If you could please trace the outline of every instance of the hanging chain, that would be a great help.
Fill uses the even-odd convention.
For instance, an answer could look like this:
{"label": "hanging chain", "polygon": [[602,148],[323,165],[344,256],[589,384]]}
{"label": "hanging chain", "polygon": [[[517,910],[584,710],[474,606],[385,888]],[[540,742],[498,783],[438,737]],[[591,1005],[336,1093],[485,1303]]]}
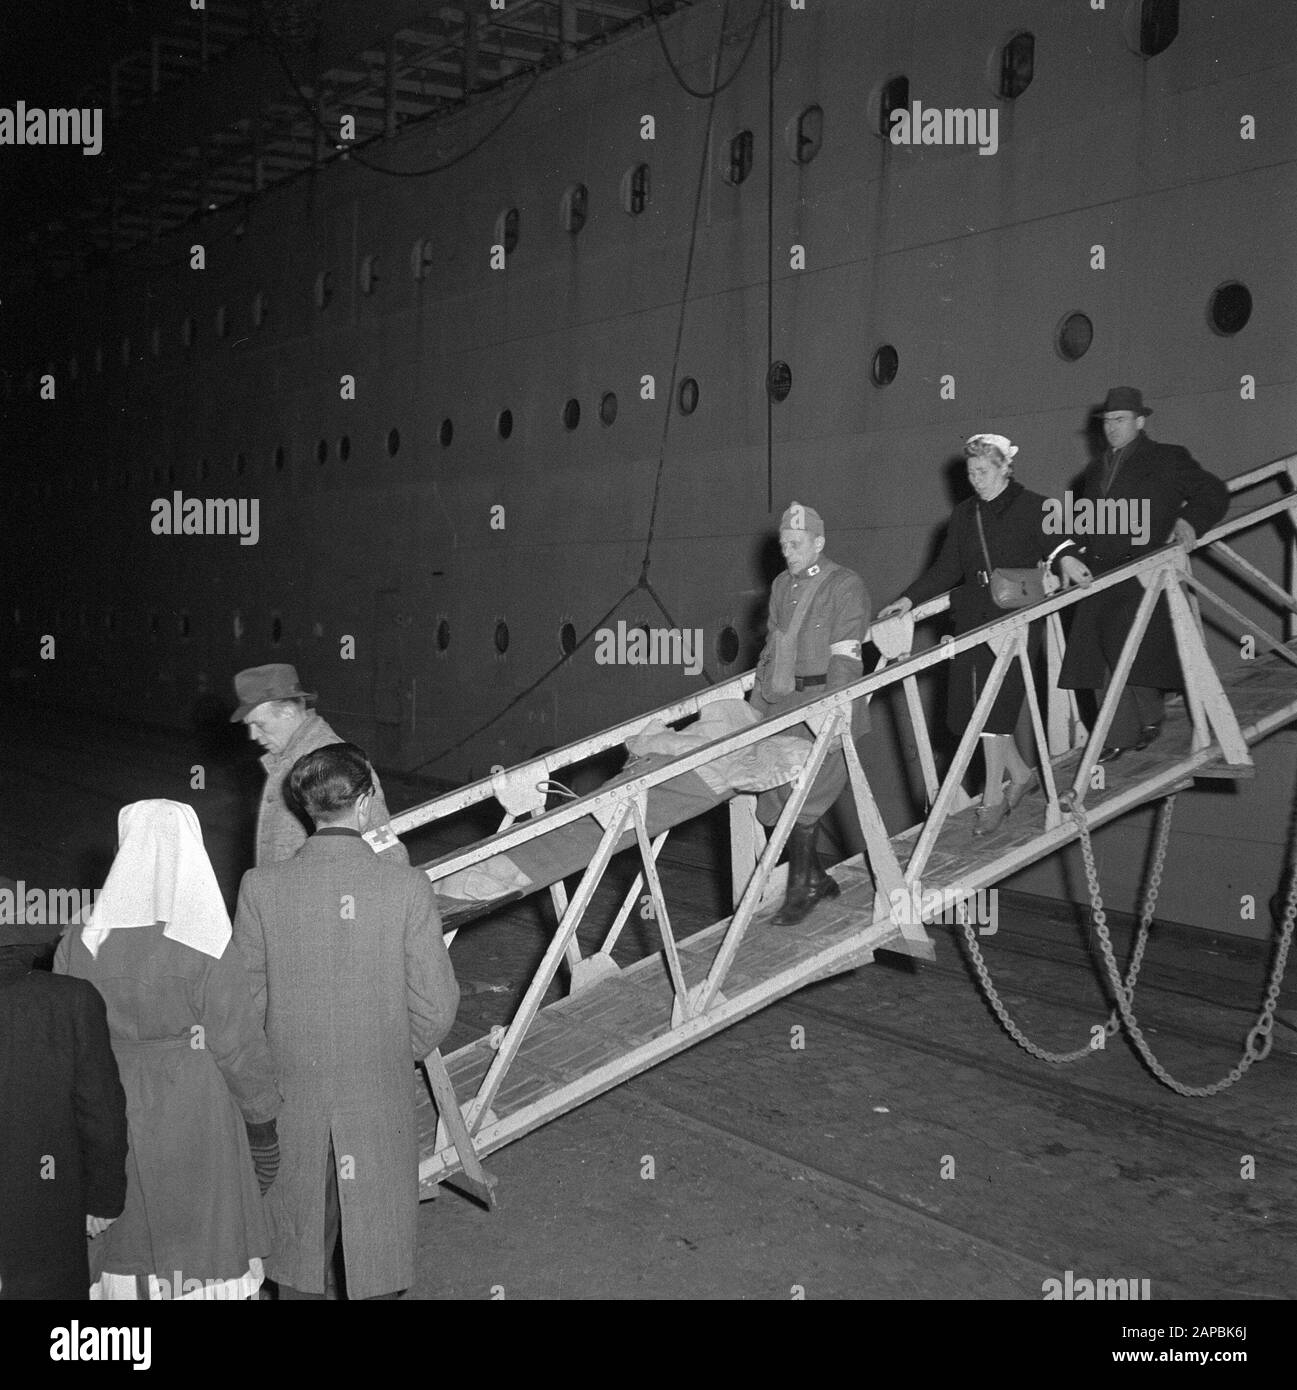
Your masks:
{"label": "hanging chain", "polygon": [[[992,1009],[1012,1038],[1025,1050],[1041,1060],[1058,1065],[1074,1062],[1091,1055],[1102,1046],[1101,1041],[1095,1036],[1089,1043],[1070,1052],[1056,1053],[1040,1047],[1025,1036],[1009,1014],[994,985],[961,899],[957,911],[974,966]],[[1113,976],[1119,996],[1131,999],[1142,960],[1161,885],[1175,798],[1171,795],[1163,805],[1159,819],[1159,832],[1152,869],[1142,909],[1139,929],[1128,974],[1123,983],[1113,961]],[[1095,918],[1103,938],[1107,940],[1107,929],[1095,874],[1090,881],[1092,903],[1096,903]],[[1120,1026],[1118,1011],[1113,1009],[1104,1027],[1104,1037],[1115,1035]],[[1087,863],[1087,873],[1092,862],[1092,857]]]}
{"label": "hanging chain", "polygon": [[[1271,1048],[1273,1023],[1297,916],[1297,875],[1290,870],[1289,892],[1274,963],[1260,1016],[1246,1038],[1243,1056],[1224,1078],[1205,1086],[1191,1086],[1173,1078],[1152,1053],[1134,1015],[1132,1005],[1133,976],[1141,955],[1151,913],[1141,920],[1141,938],[1136,947],[1137,958],[1124,984],[1115,959],[1103,906],[1087,818],[1082,807],[1073,797],[1069,808],[1078,827],[1092,907],[1092,917],[1117,1001],[1117,1009],[1142,1059],[1157,1078],[1180,1095],[1199,1098],[1215,1095],[1236,1083],[1256,1061],[1264,1060]],[[1153,872],[1159,883],[1166,844],[1164,832]],[[1175,798],[1169,797],[1167,807]]]}

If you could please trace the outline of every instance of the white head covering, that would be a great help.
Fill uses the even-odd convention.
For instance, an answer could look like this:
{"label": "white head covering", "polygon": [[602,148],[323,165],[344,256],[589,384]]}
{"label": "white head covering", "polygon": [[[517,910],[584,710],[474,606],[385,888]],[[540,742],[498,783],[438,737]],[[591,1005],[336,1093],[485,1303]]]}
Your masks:
{"label": "white head covering", "polygon": [[119,811],[119,849],[81,935],[93,958],[105,938],[113,930],[166,922],[163,935],[219,960],[231,937],[231,923],[203,843],[198,818],[189,805],[159,798],[131,803]]}
{"label": "white head covering", "polygon": [[992,433],[978,433],[969,437],[966,443],[966,447],[988,444],[996,448],[1006,461],[1011,461],[1019,451],[1018,446],[1011,444],[1007,437]]}

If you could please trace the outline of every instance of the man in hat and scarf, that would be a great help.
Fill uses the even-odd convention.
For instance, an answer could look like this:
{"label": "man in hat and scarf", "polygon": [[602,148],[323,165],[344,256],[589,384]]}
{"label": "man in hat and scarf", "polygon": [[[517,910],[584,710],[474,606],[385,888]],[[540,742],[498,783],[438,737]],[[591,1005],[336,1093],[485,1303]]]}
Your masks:
{"label": "man in hat and scarf", "polygon": [[[823,556],[826,529],[816,510],[794,501],[781,517],[779,539],[787,569],[772,584],[767,637],[758,665],[750,702],[766,718],[838,689],[862,677],[861,646],[870,624],[870,600],[861,576]],[[788,889],[783,906],[773,920],[780,925],[793,925],[804,919],[821,899],[836,897],[840,889],[819,863],[815,846],[819,822],[846,786],[848,773],[841,747],[830,747],[789,836]],[[758,818],[773,826],[790,791],[782,789],[759,796]],[[862,698],[852,708],[851,733],[856,738],[869,730],[868,707]]]}
{"label": "man in hat and scarf", "polygon": [[[1077,496],[1098,504],[1106,499],[1123,505],[1094,508],[1094,513],[1119,523],[1096,535],[1073,534],[1078,550],[1060,558],[1057,566],[1066,578],[1081,584],[1174,541],[1189,545],[1221,521],[1228,507],[1229,493],[1223,482],[1198,464],[1184,447],[1151,441],[1143,431],[1150,413],[1137,387],[1112,387],[1100,411],[1108,449],[1086,469]],[[1100,761],[1112,761],[1130,748],[1143,749],[1159,736],[1164,714],[1164,690],[1183,690],[1183,679],[1166,597],[1157,601],[1119,701]],[[1145,589],[1136,579],[1096,594],[1077,605],[1059,680],[1062,689],[1101,689],[1110,678],[1132,626]]]}
{"label": "man in hat and scarf", "polygon": [[[345,742],[317,712],[306,708],[317,696],[301,689],[296,668],[288,663],[273,663],[241,671],[233,678],[239,703],[229,721],[246,723],[250,737],[266,750],[260,761],[268,774],[259,805],[256,830],[255,865],[260,866],[290,859],[307,840],[309,832],[298,808],[291,805],[286,795],[288,773],[299,757],[325,746]],[[377,832],[380,853],[395,863],[409,864],[408,852],[388,826],[390,815],[376,773],[375,788],[367,831]]]}
{"label": "man in hat and scarf", "polygon": [[15,899],[20,890],[12,879],[0,878],[0,1300],[86,1300],[90,1285],[86,1237],[98,1238],[122,1213],[126,1200],[127,1122],[125,1097],[111,1044],[104,1000],[89,982],[49,973],[48,959],[62,926],[46,923],[46,911],[25,912]]}

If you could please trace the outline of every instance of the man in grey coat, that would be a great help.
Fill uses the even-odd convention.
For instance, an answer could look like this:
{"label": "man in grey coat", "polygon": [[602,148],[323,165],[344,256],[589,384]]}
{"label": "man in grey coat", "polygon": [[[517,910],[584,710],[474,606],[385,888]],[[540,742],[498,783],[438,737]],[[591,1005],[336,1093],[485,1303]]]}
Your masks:
{"label": "man in grey coat", "polygon": [[[287,775],[294,763],[307,752],[343,741],[324,719],[306,705],[317,697],[301,689],[296,668],[288,663],[272,663],[238,672],[234,680],[238,704],[229,721],[246,723],[251,738],[267,750],[260,760],[267,774],[258,811],[254,863],[259,866],[291,858],[307,839],[307,830],[298,811],[285,795]],[[391,818],[376,773],[370,823],[360,830],[378,831],[381,842],[377,849],[396,863],[409,864],[408,854],[399,839],[386,828]]]}
{"label": "man in grey coat", "polygon": [[252,978],[254,1002],[262,1014],[286,1103],[279,1116],[281,1168],[266,1200],[274,1244],[266,1272],[280,1284],[280,1298],[323,1298],[340,1237],[346,1290],[351,1298],[394,1297],[413,1282],[418,1197],[415,1063],[433,1051],[451,1028],[459,998],[431,885],[422,872],[374,854],[361,836],[376,792],[371,767],[356,745],[338,744],[303,755],[289,772],[289,790],[314,820],[316,831],[289,861],[247,871],[241,884],[234,933]]}

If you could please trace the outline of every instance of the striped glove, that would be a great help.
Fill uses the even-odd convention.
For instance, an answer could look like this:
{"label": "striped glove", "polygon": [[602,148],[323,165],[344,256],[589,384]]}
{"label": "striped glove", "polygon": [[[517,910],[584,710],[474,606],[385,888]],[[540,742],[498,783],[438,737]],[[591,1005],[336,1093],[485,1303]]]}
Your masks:
{"label": "striped glove", "polygon": [[251,1154],[260,1191],[263,1197],[275,1180],[280,1165],[280,1151],[278,1142],[276,1121],[272,1119],[263,1123],[245,1122]]}

